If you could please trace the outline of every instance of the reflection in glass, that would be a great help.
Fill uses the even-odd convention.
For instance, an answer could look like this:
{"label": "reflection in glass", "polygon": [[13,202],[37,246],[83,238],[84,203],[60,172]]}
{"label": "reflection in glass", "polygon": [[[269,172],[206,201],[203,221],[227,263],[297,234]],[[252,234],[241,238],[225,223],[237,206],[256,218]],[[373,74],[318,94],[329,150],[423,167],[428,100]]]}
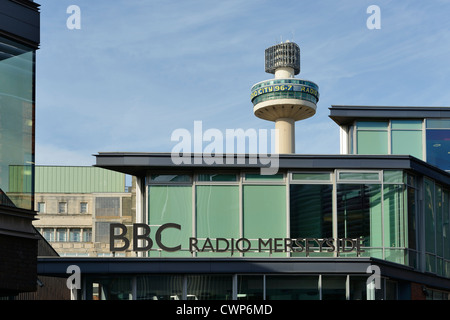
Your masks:
{"label": "reflection in glass", "polygon": [[291,238],[332,238],[332,185],[304,184],[292,184],[290,187],[290,222]]}
{"label": "reflection in glass", "polygon": [[364,247],[382,247],[382,242],[381,206],[381,200],[382,196],[381,189],[381,185],[373,184],[338,184],[337,189],[338,234],[338,238],[359,238],[364,237]]}
{"label": "reflection in glass", "polygon": [[319,300],[318,276],[266,276],[266,300]]}
{"label": "reflection in glass", "polygon": [[34,66],[35,54],[32,49],[18,44],[13,41],[0,37],[0,196],[0,204],[20,207],[26,209],[33,209],[33,198],[34,142]]}
{"label": "reflection in glass", "polygon": [[258,275],[254,276],[250,275],[242,275],[238,277],[238,285],[237,300],[263,300],[263,282],[264,280],[262,275]]}
{"label": "reflection in glass", "polygon": [[94,279],[88,281],[88,285],[90,285],[91,299],[94,300],[132,300],[132,281],[130,277],[104,277],[106,278]]}
{"label": "reflection in glass", "polygon": [[450,149],[450,129],[426,129],[426,158],[427,162],[440,168],[444,170],[450,170],[450,154],[448,153]]}
{"label": "reflection in glass", "polygon": [[144,276],[137,277],[136,286],[137,284],[137,300],[182,300],[183,276],[179,275],[148,275]]}
{"label": "reflection in glass", "polygon": [[349,291],[350,296],[350,300],[367,300],[367,277],[354,276],[350,276],[350,293]]}
{"label": "reflection in glass", "polygon": [[346,300],[346,276],[322,276],[322,300]]}
{"label": "reflection in glass", "polygon": [[187,300],[232,300],[232,275],[187,275]]}

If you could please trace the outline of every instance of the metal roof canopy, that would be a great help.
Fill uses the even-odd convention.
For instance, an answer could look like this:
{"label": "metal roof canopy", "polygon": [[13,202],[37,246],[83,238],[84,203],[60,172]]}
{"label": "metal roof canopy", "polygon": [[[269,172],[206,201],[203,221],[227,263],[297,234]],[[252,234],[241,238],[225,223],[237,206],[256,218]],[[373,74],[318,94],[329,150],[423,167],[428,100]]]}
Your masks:
{"label": "metal roof canopy", "polygon": [[[343,169],[366,170],[395,169],[400,170],[411,170],[437,180],[443,184],[450,185],[450,174],[444,171],[412,156],[406,155],[318,155],[280,154],[278,160],[279,170],[326,170]],[[193,154],[190,159],[191,164],[178,165],[173,162],[171,157],[171,153],[150,153],[102,152],[96,155],[96,162],[95,166],[128,174],[139,177],[145,177],[148,171],[161,171],[165,170],[173,172],[184,172],[196,170],[215,171],[258,170],[263,167],[269,167],[260,163],[259,158],[256,164],[249,163],[249,154],[243,155],[245,164],[239,164],[238,160],[238,155],[233,155],[234,161],[230,164],[209,164],[204,161],[201,154]],[[199,165],[195,163],[195,159],[201,160]]]}
{"label": "metal roof canopy", "polygon": [[347,125],[351,124],[358,119],[382,120],[389,119],[413,119],[436,118],[450,118],[450,107],[422,107],[418,106],[414,107],[406,106],[356,106],[334,105],[329,108],[330,112],[329,117],[339,125]]}

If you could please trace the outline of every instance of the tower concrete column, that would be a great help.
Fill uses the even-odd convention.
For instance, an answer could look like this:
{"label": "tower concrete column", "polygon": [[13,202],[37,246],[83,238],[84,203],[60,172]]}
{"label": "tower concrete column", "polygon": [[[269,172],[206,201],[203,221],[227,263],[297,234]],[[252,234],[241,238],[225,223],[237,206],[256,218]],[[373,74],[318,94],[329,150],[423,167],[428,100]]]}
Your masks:
{"label": "tower concrete column", "polygon": [[288,118],[280,118],[275,121],[275,128],[277,131],[277,138],[275,144],[276,153],[283,154],[289,154],[295,152],[295,123],[294,119]]}

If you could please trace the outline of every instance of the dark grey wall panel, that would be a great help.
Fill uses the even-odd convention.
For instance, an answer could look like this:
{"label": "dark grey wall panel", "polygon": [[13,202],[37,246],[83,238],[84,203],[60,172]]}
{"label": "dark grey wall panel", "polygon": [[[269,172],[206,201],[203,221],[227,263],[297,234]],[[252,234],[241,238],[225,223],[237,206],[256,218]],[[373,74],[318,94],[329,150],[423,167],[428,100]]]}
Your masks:
{"label": "dark grey wall panel", "polygon": [[0,31],[3,35],[7,35],[22,40],[27,44],[37,48],[40,41],[40,15],[37,4],[29,1],[20,1],[24,3],[29,3],[29,5],[25,5],[15,1],[7,0],[0,0]]}

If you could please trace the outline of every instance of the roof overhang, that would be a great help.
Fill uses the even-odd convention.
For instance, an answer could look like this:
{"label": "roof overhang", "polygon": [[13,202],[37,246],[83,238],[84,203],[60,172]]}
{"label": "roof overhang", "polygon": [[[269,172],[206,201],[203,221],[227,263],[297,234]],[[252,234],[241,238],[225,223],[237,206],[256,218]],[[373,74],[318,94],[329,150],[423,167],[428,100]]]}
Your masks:
{"label": "roof overhang", "polygon": [[450,107],[423,107],[415,106],[417,107],[405,106],[358,106],[334,105],[329,108],[330,112],[329,117],[336,122],[339,126],[353,124],[354,121],[358,119],[362,119],[366,118],[372,120],[403,119],[413,119],[436,118],[450,118]]}
{"label": "roof overhang", "polygon": [[[145,177],[149,171],[156,171],[185,172],[197,170],[218,170],[222,171],[251,170],[259,170],[270,165],[266,161],[248,154],[240,155],[233,154],[229,155],[215,155],[223,158],[223,163],[211,163],[201,154],[191,154],[185,164],[176,164],[171,153],[143,153],[121,152],[101,152],[96,155],[96,162],[95,166],[139,177]],[[443,184],[450,185],[450,174],[421,160],[408,155],[311,155],[289,154],[282,154],[278,155],[269,155],[273,161],[272,165],[277,165],[280,171],[293,170],[332,170],[337,169],[374,170],[385,169],[410,170],[437,180]]]}
{"label": "roof overhang", "polygon": [[38,49],[40,41],[40,14],[39,9],[40,5],[32,1],[24,0],[9,0],[9,1],[0,1],[0,35],[5,36],[29,46],[34,49]]}
{"label": "roof overhang", "polygon": [[150,274],[255,274],[351,274],[368,275],[367,271],[369,266],[376,266],[380,268],[381,275],[398,280],[409,281],[439,288],[450,289],[450,279],[414,270],[410,267],[374,258],[365,257],[353,258],[230,258],[124,258],[112,257],[108,258],[78,257],[39,257],[37,275],[45,276],[68,277],[67,271],[69,266],[78,265],[82,271],[83,275],[97,275],[108,276]]}

